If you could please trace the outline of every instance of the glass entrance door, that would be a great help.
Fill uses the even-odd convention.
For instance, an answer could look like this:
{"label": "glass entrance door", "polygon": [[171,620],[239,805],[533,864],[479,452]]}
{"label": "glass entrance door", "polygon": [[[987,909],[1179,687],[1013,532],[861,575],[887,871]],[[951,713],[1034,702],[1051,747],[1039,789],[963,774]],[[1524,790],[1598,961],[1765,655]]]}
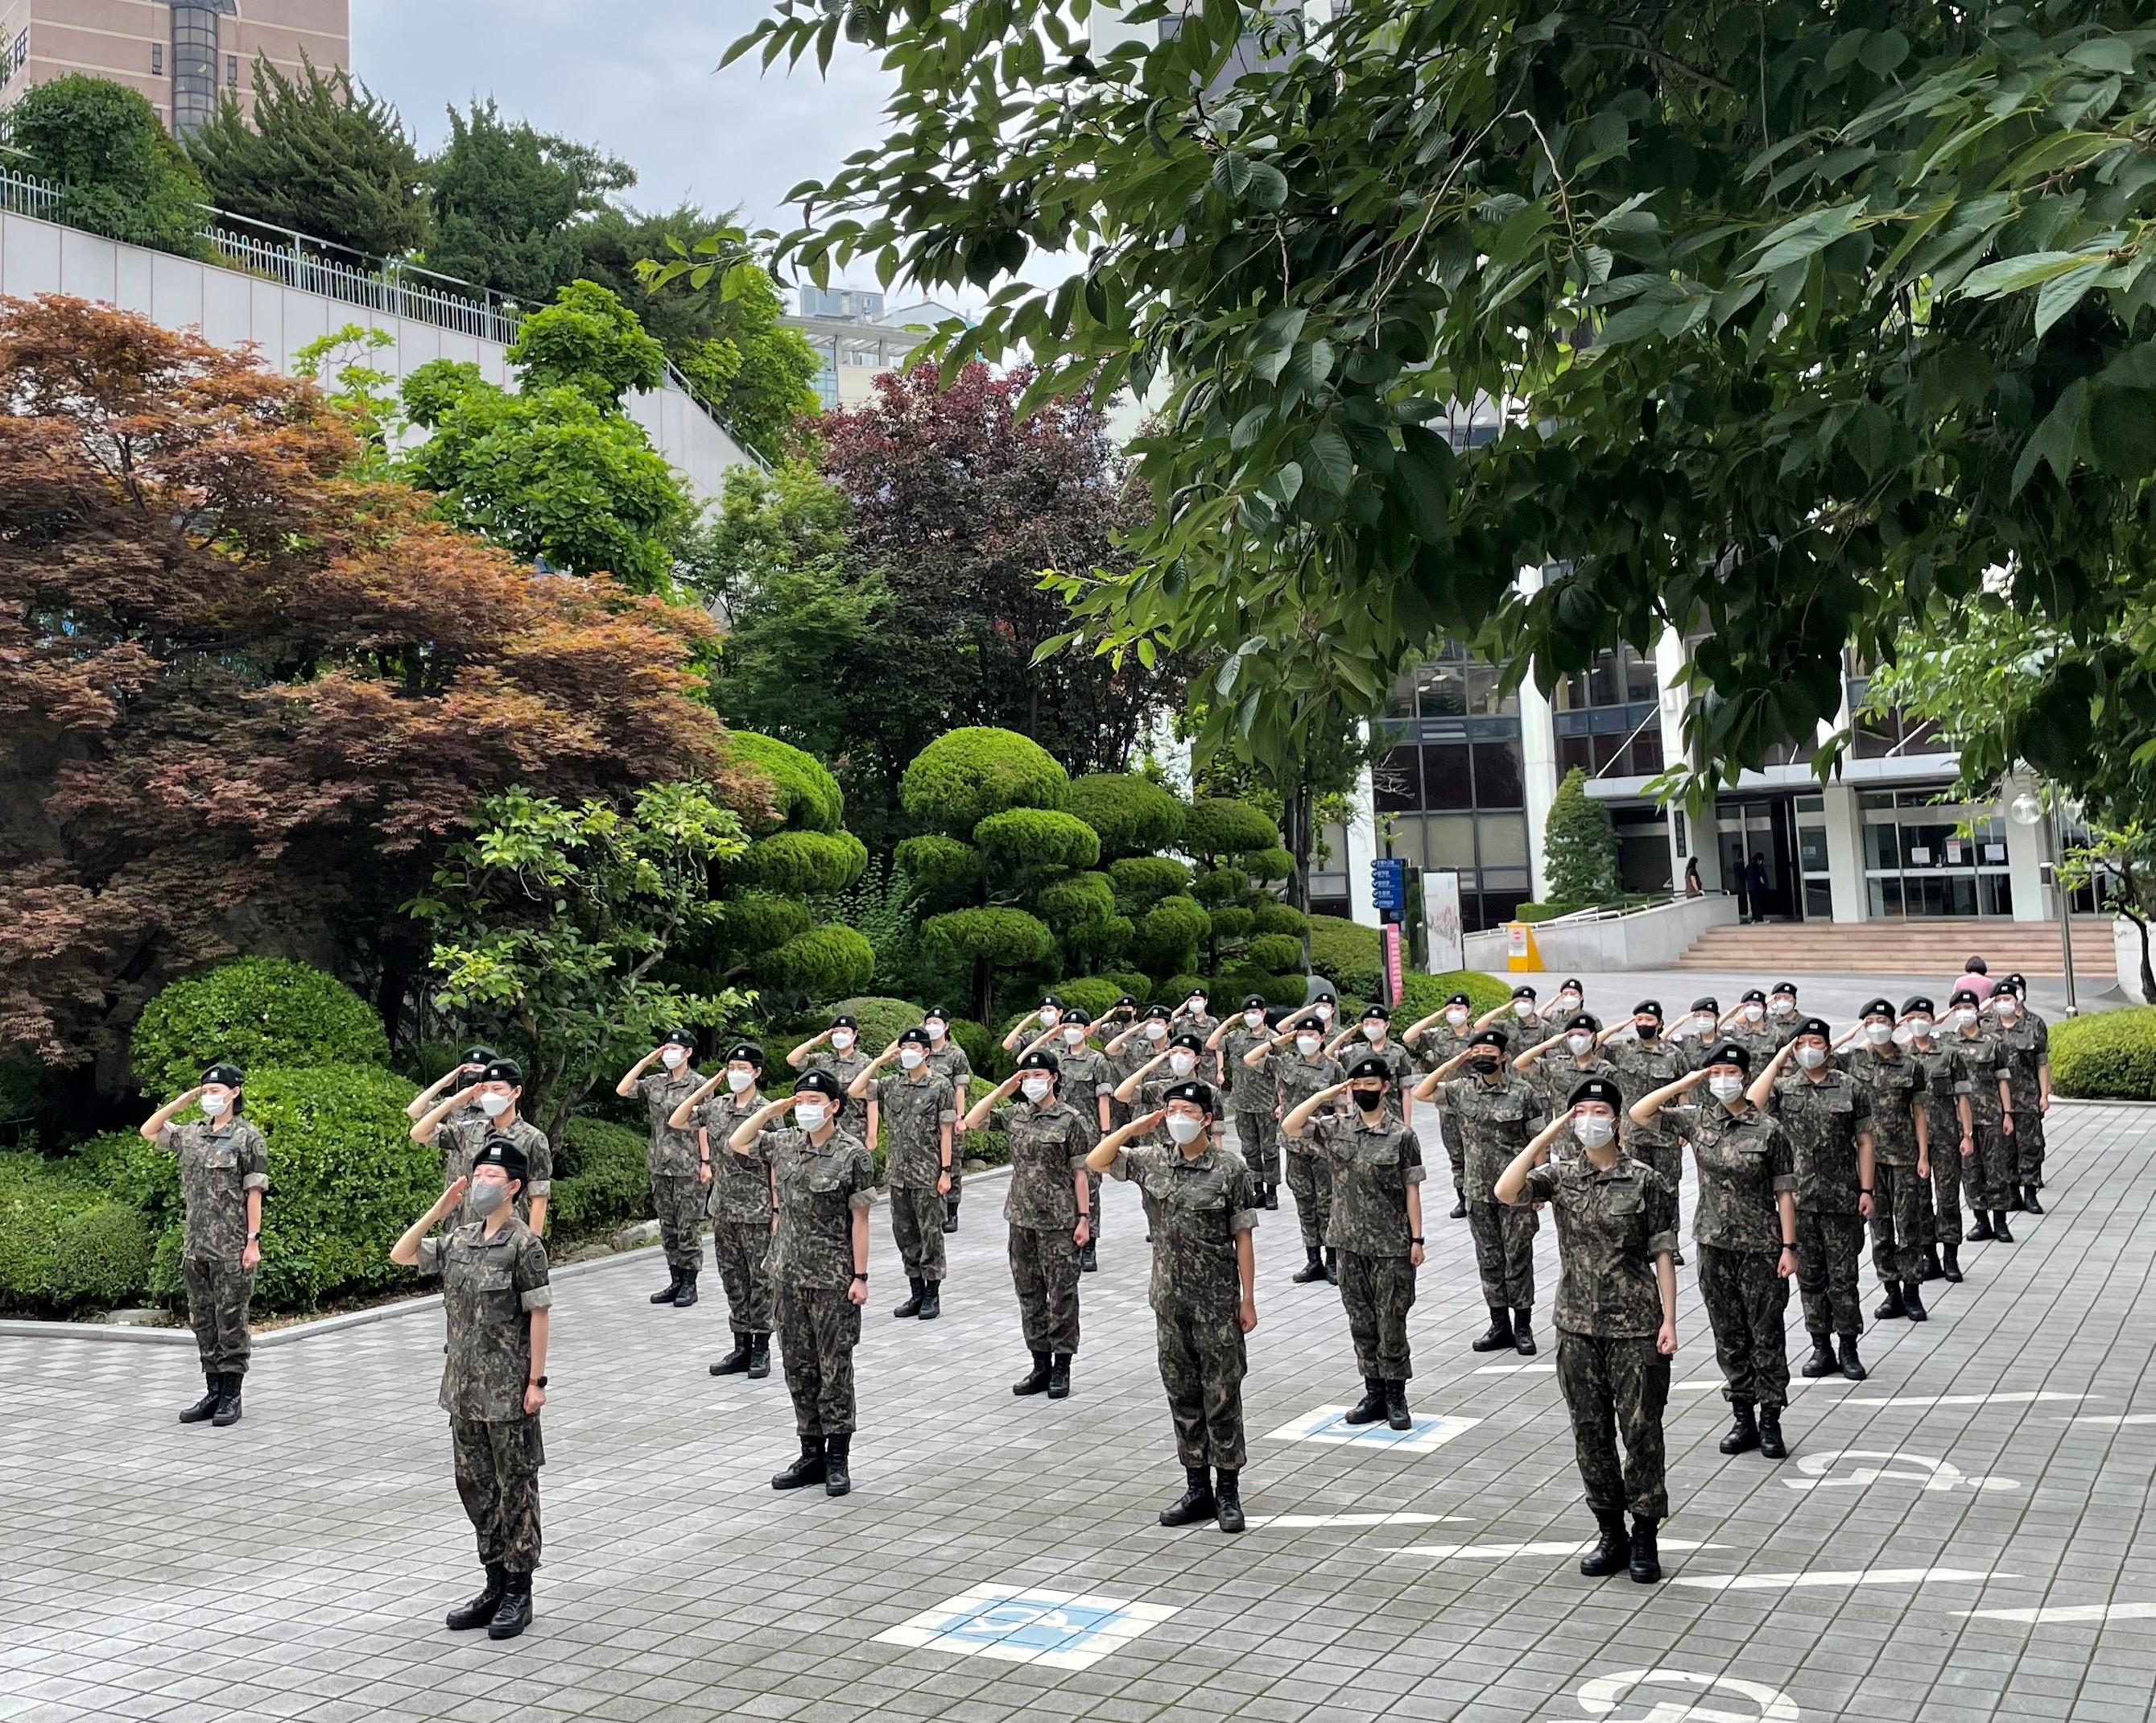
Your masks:
{"label": "glass entrance door", "polygon": [[2012,903],[2004,825],[1995,805],[1959,804],[1933,790],[1868,792],[1860,796],[1868,913],[1873,918],[2011,916]]}
{"label": "glass entrance door", "polygon": [[1801,919],[1804,912],[1800,888],[1794,823],[1789,797],[1724,800],[1717,804],[1717,841],[1724,890],[1739,895],[1743,916],[1748,920]]}

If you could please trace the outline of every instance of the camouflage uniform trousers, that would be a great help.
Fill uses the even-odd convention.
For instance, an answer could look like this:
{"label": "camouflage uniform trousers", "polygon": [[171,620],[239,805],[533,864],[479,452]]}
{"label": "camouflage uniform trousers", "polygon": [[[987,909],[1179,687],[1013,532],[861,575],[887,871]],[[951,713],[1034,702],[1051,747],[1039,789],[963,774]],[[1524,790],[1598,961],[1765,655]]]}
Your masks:
{"label": "camouflage uniform trousers", "polygon": [[1784,1331],[1789,1283],[1776,1273],[1777,1257],[1765,1253],[1702,1245],[1697,1247],[1697,1280],[1714,1336],[1717,1361],[1725,1378],[1724,1397],[1732,1404],[1781,1407],[1787,1404],[1789,1378]]}
{"label": "camouflage uniform trousers", "polygon": [[946,1276],[946,1258],[942,1226],[947,1210],[945,1196],[932,1186],[893,1188],[889,1191],[891,1232],[907,1277],[940,1283]]}
{"label": "camouflage uniform trousers", "polygon": [[[1671,1367],[1652,1339],[1600,1337],[1558,1330],[1557,1372],[1569,1412],[1586,1501],[1596,1514],[1630,1511],[1642,1518],[1661,1520],[1668,1515],[1662,1417],[1669,1391]],[[1617,1448],[1621,1437],[1625,1458],[1620,1469]]]}
{"label": "camouflage uniform trousers", "polygon": [[1281,1181],[1280,1154],[1276,1122],[1270,1112],[1236,1110],[1234,1114],[1239,1150],[1255,1182],[1261,1186],[1277,1186]]}
{"label": "camouflage uniform trousers", "polygon": [[1857,1292],[1857,1265],[1864,1239],[1865,1221],[1855,1213],[1815,1212],[1799,1208],[1796,1218],[1798,1277],[1806,1330],[1816,1336],[1831,1334],[1849,1340],[1858,1337],[1864,1326]]}
{"label": "camouflage uniform trousers", "polygon": [[1997,1124],[1979,1122],[1976,1127],[1977,1153],[1967,1167],[1964,1179],[1969,1186],[1971,1207],[1979,1210],[2005,1211],[2011,1201],[2015,1173],[2015,1139]]}
{"label": "camouflage uniform trousers", "polygon": [[539,1567],[542,1545],[538,1474],[545,1458],[539,1419],[533,1416],[498,1421],[451,1419],[456,1484],[464,1508],[475,1529],[479,1555],[482,1564],[499,1563],[512,1573],[528,1574]]}
{"label": "camouflage uniform trousers", "polygon": [[1075,1354],[1080,1337],[1079,1307],[1080,1250],[1069,1231],[1010,1226],[1007,1255],[1020,1310],[1022,1329],[1028,1350],[1045,1354]]}
{"label": "camouflage uniform trousers", "polygon": [[1922,1209],[1924,1183],[1913,1166],[1892,1165],[1882,1162],[1876,1165],[1871,1228],[1874,1272],[1882,1285],[1895,1281],[1913,1283],[1919,1279],[1923,1264]]}
{"label": "camouflage uniform trousers", "polygon": [[1227,1471],[1240,1471],[1245,1463],[1246,1451],[1240,1385],[1247,1369],[1245,1335],[1233,1314],[1219,1319],[1185,1309],[1156,1314],[1159,1367],[1177,1435],[1179,1463],[1188,1468],[1211,1465]]}
{"label": "camouflage uniform trousers", "polygon": [[1539,1218],[1533,1209],[1479,1199],[1469,1201],[1469,1222],[1486,1309],[1532,1309],[1535,1293],[1533,1261],[1534,1241],[1539,1229]]}
{"label": "camouflage uniform trousers", "polygon": [[1412,1377],[1410,1353],[1406,1330],[1406,1315],[1416,1299],[1416,1269],[1407,1256],[1375,1256],[1343,1248],[1338,1253],[1340,1293],[1348,1320],[1358,1374],[1367,1379],[1405,1381]]}
{"label": "camouflage uniform trousers", "polygon": [[203,1371],[245,1376],[252,1348],[248,1315],[256,1274],[225,1260],[187,1258],[182,1263],[190,1324],[197,1340]]}
{"label": "camouflage uniform trousers", "polygon": [[1466,1145],[1463,1134],[1449,1108],[1440,1106],[1437,1110],[1440,1136],[1450,1165],[1455,1192],[1464,1193],[1466,1180],[1465,1175]]}
{"label": "camouflage uniform trousers", "polygon": [[1086,1175],[1088,1195],[1088,1239],[1097,1245],[1101,1237],[1101,1194],[1102,1185],[1102,1175],[1089,1170]]}
{"label": "camouflage uniform trousers", "polygon": [[1291,1145],[1285,1155],[1286,1182],[1295,1200],[1301,1242],[1306,1251],[1322,1247],[1329,1222],[1332,1203],[1330,1164],[1321,1155],[1297,1151]]}
{"label": "camouflage uniform trousers", "polygon": [[772,1237],[768,1222],[714,1220],[712,1228],[714,1254],[730,1309],[729,1325],[734,1334],[767,1335],[773,1331],[774,1294],[767,1265]]}
{"label": "camouflage uniform trousers", "polygon": [[650,1174],[654,1211],[659,1222],[663,1251],[670,1273],[695,1272],[701,1268],[701,1227],[708,1203],[710,1188],[695,1174]]}
{"label": "camouflage uniform trousers", "polygon": [[861,1312],[844,1290],[781,1285],[777,1294],[778,1332],[785,1379],[794,1407],[798,1432],[804,1438],[850,1433],[855,1427],[854,1350],[860,1339]]}
{"label": "camouflage uniform trousers", "polygon": [[1974,1155],[1965,1160],[1960,1152],[1958,1134],[1942,1147],[1935,1144],[1931,1155],[1931,1180],[1923,1209],[1924,1244],[1959,1246],[1964,1238],[1962,1202],[1964,1185],[1976,1179],[1980,1164]]}
{"label": "camouflage uniform trousers", "polygon": [[2010,1162],[2007,1184],[2043,1188],[2042,1173],[2046,1149],[2044,1114],[2033,1105],[2025,1108],[2017,1106],[2013,1114],[2014,1130],[2006,1139]]}

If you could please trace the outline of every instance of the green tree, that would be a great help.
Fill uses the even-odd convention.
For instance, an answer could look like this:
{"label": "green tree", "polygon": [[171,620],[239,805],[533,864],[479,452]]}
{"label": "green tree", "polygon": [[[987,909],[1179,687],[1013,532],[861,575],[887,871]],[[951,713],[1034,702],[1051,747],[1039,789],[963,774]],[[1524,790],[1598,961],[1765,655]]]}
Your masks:
{"label": "green tree", "polygon": [[1609,808],[1587,794],[1585,772],[1577,766],[1568,772],[1553,800],[1545,823],[1544,854],[1550,901],[1569,909],[1607,903],[1621,892],[1618,841]]}
{"label": "green tree", "polygon": [[136,1083],[151,1096],[166,1097],[192,1087],[209,1062],[229,1061],[242,1067],[388,1064],[390,1051],[380,1021],[370,1006],[336,979],[299,962],[250,955],[169,984],[147,1004],[130,1033],[130,1061]]}
{"label": "green tree", "polygon": [[634,184],[634,172],[624,162],[560,136],[540,132],[524,121],[504,122],[493,100],[474,103],[468,113],[449,110],[450,138],[428,165],[435,228],[424,259],[429,267],[495,290],[528,304],[542,304],[578,275],[582,256],[577,224],[605,208],[605,195]]}
{"label": "green tree", "polygon": [[195,256],[203,250],[205,188],[185,153],[167,132],[150,103],[136,91],[107,80],[73,73],[33,86],[8,109],[9,139],[24,171],[54,183],[61,194],[55,216],[61,222],[131,244]]}
{"label": "green tree", "polygon": [[429,209],[421,159],[396,110],[338,68],[322,73],[303,53],[300,77],[291,80],[258,54],[253,73],[254,109],[252,124],[230,95],[213,117],[187,138],[185,147],[217,207],[371,255],[393,258],[421,248],[429,234]]}

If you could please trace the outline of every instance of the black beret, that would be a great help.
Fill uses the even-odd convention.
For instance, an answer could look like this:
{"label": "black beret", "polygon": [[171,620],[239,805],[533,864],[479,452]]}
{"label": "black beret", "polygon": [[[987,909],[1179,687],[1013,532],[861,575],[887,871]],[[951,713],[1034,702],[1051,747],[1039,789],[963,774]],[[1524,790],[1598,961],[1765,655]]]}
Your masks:
{"label": "black beret", "polygon": [[1733,1041],[1725,1041],[1712,1050],[1704,1062],[1707,1065],[1733,1064],[1748,1075],[1751,1063],[1750,1055],[1742,1045]]}
{"label": "black beret", "polygon": [[1444,1000],[1447,1007],[1455,1005],[1467,1006],[1471,1009],[1473,1002],[1469,995],[1464,992],[1456,992]]}
{"label": "black beret", "polygon": [[1796,984],[1787,980],[1777,982],[1771,990],[1774,995],[1786,995],[1794,998],[1799,990]]}
{"label": "black beret", "polygon": [[1619,1085],[1605,1078],[1589,1078],[1578,1084],[1571,1093],[1568,1106],[1576,1107],[1587,1103],[1601,1103],[1620,1111],[1623,1111],[1623,1095]]}
{"label": "black beret", "polygon": [[1172,1047],[1201,1052],[1206,1050],[1204,1038],[1194,1033],[1178,1033],[1170,1038],[1168,1045]]}
{"label": "black beret", "polygon": [[1191,999],[1201,999],[1209,1001],[1210,995],[1207,988],[1202,985],[1189,990],[1183,997],[1187,1000]]}
{"label": "black beret", "polygon": [[1740,1003],[1751,1003],[1755,1002],[1763,1004],[1766,1003],[1766,995],[1761,990],[1756,989],[1747,990],[1741,996]]}
{"label": "black beret", "polygon": [[493,1062],[500,1057],[496,1051],[481,1043],[470,1048],[464,1056],[464,1063],[483,1066]]}
{"label": "black beret", "polygon": [[1468,1047],[1471,1048],[1485,1045],[1493,1047],[1502,1053],[1508,1048],[1507,1037],[1500,1031],[1492,1028],[1481,1031],[1469,1040]]}
{"label": "black beret", "polygon": [[1583,984],[1576,978],[1567,978],[1560,985],[1560,991],[1568,990],[1584,993]]}
{"label": "black beret", "polygon": [[516,1061],[504,1058],[491,1062],[476,1080],[481,1083],[499,1082],[521,1087],[523,1081],[523,1073]]}
{"label": "black beret", "polygon": [[932,1020],[942,1021],[947,1025],[952,1020],[952,1015],[947,1009],[939,1006],[928,1009],[924,1014],[924,1021]]}
{"label": "black beret", "polygon": [[1214,1105],[1214,1092],[1209,1084],[1194,1078],[1171,1084],[1163,1093],[1163,1102],[1180,1101],[1195,1104],[1209,1115],[1213,1113]]}
{"label": "black beret", "polygon": [[212,1065],[204,1070],[201,1080],[202,1084],[216,1084],[228,1088],[240,1087],[244,1082],[244,1074],[240,1068],[228,1062],[219,1062]]}
{"label": "black beret", "polygon": [[1368,1056],[1356,1061],[1346,1074],[1351,1081],[1360,1078],[1378,1078],[1390,1084],[1393,1074],[1391,1067],[1383,1058],[1374,1056]]}
{"label": "black beret", "polygon": [[1712,995],[1703,995],[1693,1000],[1689,1009],[1695,1012],[1705,1011],[1719,1013],[1718,1000]]}
{"label": "black beret", "polygon": [[833,1030],[845,1028],[858,1030],[859,1026],[856,1019],[850,1015],[839,1015],[834,1017],[830,1026]]}
{"label": "black beret", "polygon": [[1065,1003],[1059,995],[1050,992],[1044,995],[1041,1003],[1043,1007],[1052,1007],[1060,1010]]}
{"label": "black beret", "polygon": [[1144,1020],[1148,1021],[1158,1020],[1163,1021],[1172,1021],[1172,1012],[1170,1008],[1163,1005],[1153,1005],[1147,1007],[1142,1014]]}
{"label": "black beret", "polygon": [[489,1137],[473,1160],[472,1169],[475,1173],[480,1167],[490,1165],[501,1167],[508,1179],[521,1184],[529,1177],[528,1162],[524,1150],[515,1139],[507,1136],[497,1134]]}
{"label": "black beret", "polygon": [[1512,997],[1516,1000],[1522,998],[1532,1000],[1537,996],[1535,987],[1524,984],[1514,988]]}
{"label": "black beret", "polygon": [[1055,1054],[1045,1050],[1034,1050],[1025,1054],[1018,1062],[1018,1069],[1022,1072],[1030,1070],[1045,1072],[1052,1077],[1060,1078],[1060,1062]]}
{"label": "black beret", "polygon": [[726,1058],[728,1062],[738,1061],[747,1062],[760,1071],[764,1066],[764,1056],[761,1047],[752,1043],[740,1042],[728,1049]]}
{"label": "black beret", "polygon": [[670,1045],[679,1046],[693,1052],[696,1045],[696,1037],[694,1031],[687,1028],[677,1028],[669,1031],[661,1042],[662,1046]]}
{"label": "black beret", "polygon": [[1796,1031],[1797,1036],[1815,1036],[1830,1042],[1832,1038],[1832,1029],[1826,1020],[1814,1016],[1803,1019]]}
{"label": "black beret", "polygon": [[1920,1012],[1932,1016],[1935,1011],[1933,1002],[1928,996],[1915,995],[1904,1001],[1902,1012],[1905,1016]]}
{"label": "black beret", "polygon": [[1585,1030],[1599,1034],[1602,1027],[1598,1018],[1590,1013],[1582,1011],[1573,1015],[1568,1021],[1565,1026],[1568,1031],[1577,1030]]}
{"label": "black beret", "polygon": [[1092,1020],[1090,1015],[1081,1008],[1071,1007],[1064,1011],[1064,1022],[1065,1026],[1075,1025],[1081,1026],[1090,1026]]}
{"label": "black beret", "polygon": [[1876,1015],[1897,1016],[1892,1001],[1883,997],[1874,999],[1865,1005],[1859,1014],[1861,1018],[1868,1018]]}
{"label": "black beret", "polygon": [[1138,1003],[1134,996],[1127,993],[1120,996],[1116,1002],[1114,1009],[1136,1008]]}
{"label": "black beret", "polygon": [[841,1111],[846,1098],[844,1090],[836,1076],[827,1070],[817,1068],[801,1072],[794,1082],[793,1093],[797,1095],[812,1092],[822,1094],[834,1102]]}
{"label": "black beret", "polygon": [[1640,1000],[1633,1007],[1633,1016],[1650,1015],[1659,1020],[1664,1016],[1660,1000],[1650,998]]}
{"label": "black beret", "polygon": [[1252,1009],[1265,1011],[1268,1002],[1263,995],[1252,993],[1243,1000],[1241,1009],[1246,1011]]}
{"label": "black beret", "polygon": [[1951,995],[1948,1001],[1950,1006],[1965,1004],[1974,1006],[1980,1003],[1974,990],[1964,988],[1958,989]]}
{"label": "black beret", "polygon": [[903,1030],[896,1038],[896,1044],[909,1044],[930,1045],[931,1039],[925,1027],[916,1026]]}
{"label": "black beret", "polygon": [[1361,1015],[1361,1021],[1390,1021],[1391,1011],[1383,1005],[1373,1004],[1367,1006]]}

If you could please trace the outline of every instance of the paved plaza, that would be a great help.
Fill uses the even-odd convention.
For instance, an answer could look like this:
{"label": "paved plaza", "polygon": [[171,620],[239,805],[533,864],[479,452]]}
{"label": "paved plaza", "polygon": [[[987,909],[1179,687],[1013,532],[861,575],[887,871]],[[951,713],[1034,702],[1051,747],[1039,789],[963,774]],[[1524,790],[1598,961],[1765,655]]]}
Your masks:
{"label": "paved plaza", "polygon": [[689,1313],[645,1303],[663,1272],[654,1252],[564,1275],[556,1301],[544,1495],[547,1547],[532,1631],[506,1646],[440,1627],[477,1578],[434,1392],[443,1332],[434,1309],[259,1351],[244,1422],[227,1432],[173,1422],[199,1384],[184,1348],[45,1338],[0,1343],[0,1718],[559,1719],[1233,1718],[1646,1723],[1964,1723],[1994,1715],[2142,1723],[2156,1678],[2156,1549],[2145,1525],[2156,1455],[2156,1318],[2147,1304],[2156,1252],[2156,1108],[2062,1104],[2051,1118],[2051,1215],[2016,1221],[2018,1244],[1969,1246],[1964,1285],[1928,1287],[1933,1320],[1873,1328],[1869,1383],[1796,1383],[1787,1463],[1715,1452],[1726,1421],[1702,1310],[1683,1270],[1662,1586],[1582,1579],[1574,1561],[1589,1532],[1551,1360],[1552,1228],[1539,1241],[1541,1358],[1490,1363],[1466,1348],[1482,1325],[1466,1229],[1432,1204],[1433,1250],[1411,1323],[1418,1431],[1346,1439],[1330,1416],[1358,1390],[1337,1294],[1286,1279],[1301,1257],[1290,1212],[1265,1216],[1248,1405],[1247,1534],[1162,1530],[1153,1516],[1181,1486],[1143,1299],[1147,1253],[1134,1191],[1112,1186],[1101,1273],[1086,1278],[1074,1397],[1014,1401],[1007,1386],[1024,1367],[991,1177],[971,1186],[941,1321],[891,1320],[903,1285],[879,1207],[850,1499],[767,1487],[796,1449],[783,1383],[709,1377],[726,1329],[718,1289]]}

